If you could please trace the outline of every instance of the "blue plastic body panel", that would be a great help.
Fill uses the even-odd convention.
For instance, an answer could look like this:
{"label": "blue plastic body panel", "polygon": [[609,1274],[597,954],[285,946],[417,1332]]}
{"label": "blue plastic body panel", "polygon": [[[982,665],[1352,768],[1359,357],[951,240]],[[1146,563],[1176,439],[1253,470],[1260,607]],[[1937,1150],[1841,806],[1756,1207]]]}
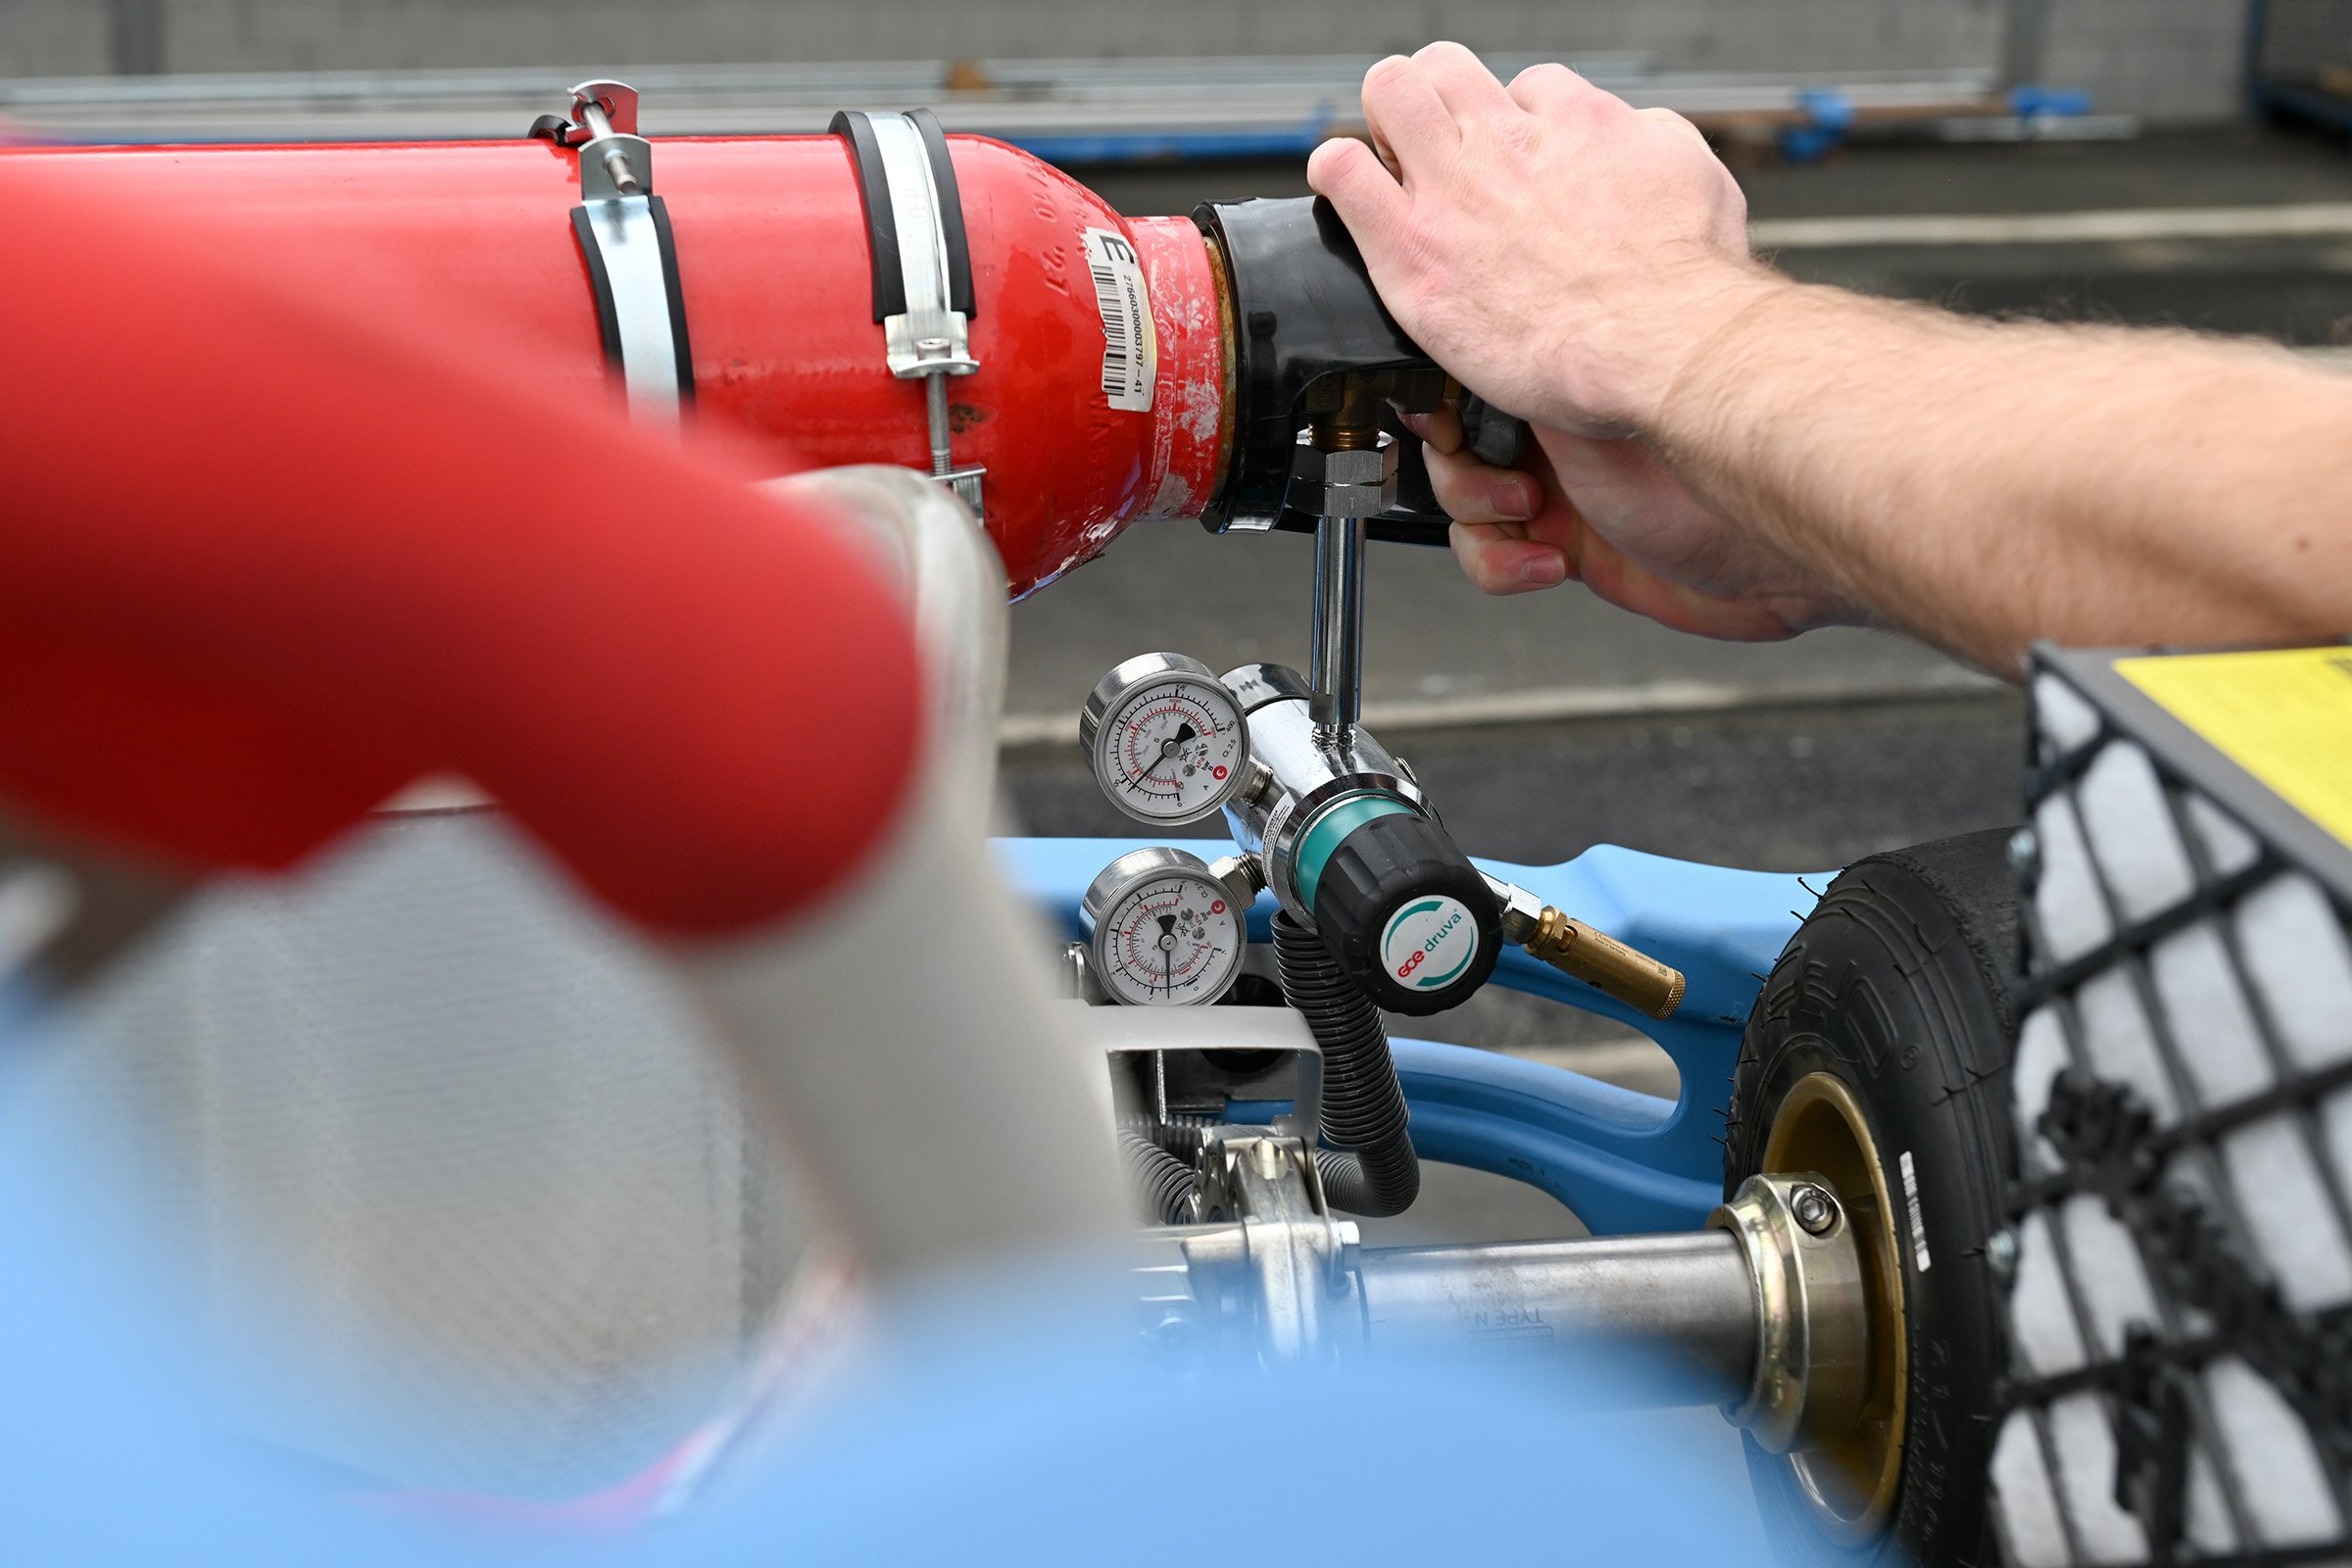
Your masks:
{"label": "blue plastic body panel", "polygon": [[[1568,1205],[1596,1235],[1694,1228],[1721,1199],[1720,1127],[1743,1027],[1766,974],[1829,879],[1700,865],[1602,845],[1561,865],[1528,866],[1481,859],[1481,867],[1682,970],[1689,980],[1685,1003],[1671,1020],[1650,1019],[1514,949],[1506,949],[1492,983],[1616,1019],[1655,1040],[1675,1062],[1683,1087],[1678,1102],[1635,1093],[1572,1072],[1473,1049],[1399,1039],[1394,1048],[1411,1112],[1413,1143],[1423,1157],[1499,1174],[1537,1186]],[[1118,856],[1162,840],[1035,838],[999,840],[999,852],[1014,885],[1074,941],[1081,936],[1078,905],[1093,876]],[[1263,941],[1276,905],[1263,894],[1250,913],[1251,935]],[[1178,842],[1206,859],[1235,852],[1227,841]]]}

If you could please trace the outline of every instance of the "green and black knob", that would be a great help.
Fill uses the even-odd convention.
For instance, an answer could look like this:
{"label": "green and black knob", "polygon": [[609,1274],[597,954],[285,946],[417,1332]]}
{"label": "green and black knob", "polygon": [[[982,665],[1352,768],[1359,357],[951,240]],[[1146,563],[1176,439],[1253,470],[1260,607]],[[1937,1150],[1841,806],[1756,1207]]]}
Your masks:
{"label": "green and black knob", "polygon": [[1295,857],[1294,884],[1299,903],[1312,913],[1319,937],[1344,971],[1382,1008],[1411,1015],[1435,1014],[1470,999],[1493,975],[1503,941],[1499,906],[1482,875],[1439,824],[1395,796],[1367,792],[1332,803],[1306,826]]}

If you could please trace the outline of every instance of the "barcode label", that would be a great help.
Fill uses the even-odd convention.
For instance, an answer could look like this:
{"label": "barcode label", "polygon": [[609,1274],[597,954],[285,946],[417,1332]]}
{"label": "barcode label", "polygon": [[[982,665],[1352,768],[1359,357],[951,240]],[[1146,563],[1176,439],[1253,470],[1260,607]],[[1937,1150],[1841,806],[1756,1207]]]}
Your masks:
{"label": "barcode label", "polygon": [[1112,410],[1148,412],[1152,408],[1156,363],[1156,343],[1147,287],[1137,256],[1126,238],[1112,231],[1090,227],[1084,231],[1085,250],[1100,311],[1105,342],[1101,382],[1102,392]]}
{"label": "barcode label", "polygon": [[1912,1152],[1906,1150],[1901,1152],[1898,1163],[1904,1190],[1916,1268],[1921,1273],[1929,1271],[1932,1265],[1932,1258],[1925,1233],[1924,1218],[1918,1188]]}

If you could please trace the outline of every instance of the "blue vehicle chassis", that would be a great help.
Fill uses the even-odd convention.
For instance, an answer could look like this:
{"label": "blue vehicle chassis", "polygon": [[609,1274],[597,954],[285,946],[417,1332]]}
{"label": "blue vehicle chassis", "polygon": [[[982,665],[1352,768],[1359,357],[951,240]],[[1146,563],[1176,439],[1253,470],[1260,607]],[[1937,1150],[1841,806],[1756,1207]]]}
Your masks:
{"label": "blue vehicle chassis", "polygon": [[[1675,1102],[1623,1089],[1583,1075],[1476,1049],[1400,1038],[1393,1046],[1411,1115],[1411,1140],[1422,1157],[1523,1181],[1555,1197],[1598,1236],[1695,1229],[1722,1199],[1720,1129],[1744,1025],[1766,976],[1829,878],[1746,871],[1695,864],[1601,845],[1565,863],[1541,867],[1479,859],[1479,866],[1684,971],[1687,999],[1670,1020],[1648,1018],[1508,946],[1492,983],[1618,1020],[1654,1039],[1676,1064],[1682,1088]],[[1081,938],[1080,900],[1096,873],[1120,855],[1166,840],[1085,838],[1000,839],[997,847],[1012,882],[1072,941]],[[1252,938],[1266,941],[1275,900],[1262,893],[1250,917]],[[1230,842],[1176,841],[1206,858],[1235,852]]]}

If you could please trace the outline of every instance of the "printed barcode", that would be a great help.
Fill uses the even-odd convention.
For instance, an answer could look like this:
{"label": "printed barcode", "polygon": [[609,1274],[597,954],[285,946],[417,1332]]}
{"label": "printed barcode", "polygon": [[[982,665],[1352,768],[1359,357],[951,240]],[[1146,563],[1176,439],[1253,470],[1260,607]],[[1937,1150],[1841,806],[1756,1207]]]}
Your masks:
{"label": "printed barcode", "polygon": [[1146,414],[1152,411],[1156,369],[1156,348],[1146,282],[1135,249],[1123,236],[1104,229],[1089,229],[1084,232],[1085,263],[1094,284],[1104,343],[1100,388],[1110,409]]}
{"label": "printed barcode", "polygon": [[1132,354],[1125,304],[1116,274],[1106,266],[1097,265],[1090,269],[1095,286],[1105,338],[1105,349],[1100,389],[1108,397],[1127,391]]}

